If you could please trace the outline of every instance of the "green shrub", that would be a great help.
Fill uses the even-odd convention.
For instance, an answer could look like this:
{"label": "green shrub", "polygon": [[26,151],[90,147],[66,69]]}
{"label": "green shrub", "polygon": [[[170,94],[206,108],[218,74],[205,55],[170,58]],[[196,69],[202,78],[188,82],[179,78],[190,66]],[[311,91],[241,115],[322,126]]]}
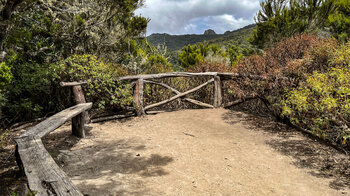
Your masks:
{"label": "green shrub", "polygon": [[332,55],[329,61],[332,66],[343,67],[348,67],[350,64],[350,42],[346,42],[348,43],[341,44],[340,47],[336,48],[338,49],[334,51],[333,50]]}
{"label": "green shrub", "polygon": [[54,79],[58,82],[65,81],[76,81],[87,80],[88,82],[86,96],[88,101],[93,102],[95,107],[101,110],[117,108],[123,107],[132,103],[132,93],[130,85],[119,82],[116,81],[116,78],[126,72],[126,71],[121,68],[117,68],[109,64],[106,64],[95,56],[89,55],[74,55],[58,63],[50,68],[52,71]]}
{"label": "green shrub", "polygon": [[349,38],[350,34],[350,2],[347,0],[336,0],[335,3],[336,8],[335,12],[328,16],[328,21],[334,36],[340,40],[345,41]]}
{"label": "green shrub", "polygon": [[315,72],[308,77],[305,83],[304,83],[297,88],[293,89],[286,93],[285,97],[282,102],[282,116],[288,117],[294,125],[300,126],[304,128],[310,128],[317,136],[324,138],[328,137],[333,140],[342,140],[343,144],[350,135],[350,130],[347,126],[350,121],[350,70],[347,68],[335,68],[325,73]]}
{"label": "green shrub", "polygon": [[10,66],[8,66],[5,62],[1,62],[3,63],[0,63],[0,119],[2,116],[1,108],[6,105],[7,101],[7,100],[3,91],[4,91],[4,89],[10,82],[13,76],[11,70]]}
{"label": "green shrub", "polygon": [[202,57],[203,49],[201,53],[201,49],[196,46],[198,45],[192,45],[194,46],[188,45],[183,48],[181,53],[179,55],[179,59],[182,67],[186,68],[190,68],[197,64],[198,63],[203,60],[203,55]]}
{"label": "green shrub", "polygon": [[171,63],[169,63],[168,58],[169,55],[165,46],[160,46],[155,47],[151,46],[146,39],[136,40],[129,40],[125,43],[125,47],[129,48],[129,53],[125,54],[122,63],[125,68],[128,69],[130,75],[146,74],[159,73],[167,72],[171,72],[173,68]]}
{"label": "green shrub", "polygon": [[7,63],[4,62],[0,63],[0,93],[4,87],[8,84],[9,84],[13,76],[11,71],[11,67],[6,64]]}

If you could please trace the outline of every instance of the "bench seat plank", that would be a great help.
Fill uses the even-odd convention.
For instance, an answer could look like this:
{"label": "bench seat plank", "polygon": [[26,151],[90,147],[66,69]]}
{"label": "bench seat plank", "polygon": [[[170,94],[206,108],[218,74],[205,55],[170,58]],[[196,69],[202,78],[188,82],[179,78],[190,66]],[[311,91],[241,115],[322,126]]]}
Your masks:
{"label": "bench seat plank", "polygon": [[33,127],[17,138],[15,140],[17,144],[17,150],[20,160],[19,165],[22,165],[28,180],[29,189],[37,194],[37,196],[48,196],[52,195],[63,196],[84,196],[76,187],[65,173],[55,162],[42,143],[41,138],[47,134],[53,131],[62,125],[67,121],[87,110],[92,107],[92,103],[82,103],[64,110],[50,117],[44,121]]}
{"label": "bench seat plank", "polygon": [[50,155],[46,150],[41,140],[31,136],[28,137],[16,139],[18,146],[18,152],[20,156],[22,163],[24,166],[24,170],[27,177],[30,190],[34,192],[39,196],[47,196],[51,195],[66,196],[70,195],[75,196],[84,196],[76,187],[68,177],[65,172],[61,170]]}
{"label": "bench seat plank", "polygon": [[41,138],[52,131],[56,129],[69,120],[92,107],[92,103],[82,103],[84,104],[79,104],[77,105],[64,110],[50,117],[44,121],[33,127],[29,129],[23,134],[19,137],[26,137],[31,135],[36,137]]}

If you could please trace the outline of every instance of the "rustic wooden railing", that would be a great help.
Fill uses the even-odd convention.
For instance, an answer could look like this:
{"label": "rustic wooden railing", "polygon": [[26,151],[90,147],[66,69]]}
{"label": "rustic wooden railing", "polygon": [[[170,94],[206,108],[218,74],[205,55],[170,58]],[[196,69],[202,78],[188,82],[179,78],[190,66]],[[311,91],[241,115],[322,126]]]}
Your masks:
{"label": "rustic wooden railing", "polygon": [[[182,98],[191,93],[195,92],[211,83],[214,83],[214,102],[211,106],[211,104],[204,103],[200,101],[189,98],[184,98],[183,100],[199,106],[210,108],[216,108],[221,106],[222,102],[222,91],[221,78],[219,73],[215,72],[195,73],[179,72],[170,73],[154,74],[145,75],[127,76],[118,78],[116,79],[122,81],[126,80],[135,82],[134,95],[134,101],[135,107],[138,115],[143,115],[146,111],[159,106],[166,104],[179,98]],[[212,78],[206,82],[196,87],[185,92],[181,92],[166,84],[157,82],[151,79],[157,79],[173,77],[194,77],[196,76],[208,76]],[[143,98],[143,94],[144,84],[148,84],[153,84],[158,85],[168,89],[175,93],[176,95],[170,98],[157,103],[152,104],[144,107]]]}
{"label": "rustic wooden railing", "polygon": [[[159,106],[166,104],[179,98],[184,98],[182,99],[186,101],[203,107],[212,108],[217,108],[223,106],[222,83],[223,80],[228,80],[236,78],[240,78],[245,77],[253,79],[267,79],[272,77],[267,77],[256,75],[244,75],[233,73],[207,72],[201,73],[176,72],[172,73],[153,74],[145,75],[139,75],[120,77],[116,80],[125,81],[132,81],[133,84],[135,84],[134,93],[134,102],[136,110],[138,115],[143,115],[146,111]],[[208,76],[212,78],[206,82],[192,89],[185,92],[180,92],[172,87],[166,84],[154,81],[151,80],[156,79],[175,77],[197,77],[199,76]],[[168,89],[176,94],[176,95],[168,99],[164,100],[160,102],[145,106],[143,102],[143,94],[144,84],[153,84],[158,85]],[[198,90],[206,86],[211,83],[214,83],[214,99],[213,104],[204,103],[200,101],[188,98],[185,97],[185,96]],[[284,80],[289,80],[289,78],[278,78]],[[234,101],[228,105],[236,103]],[[248,99],[255,98],[253,97],[248,97]]]}
{"label": "rustic wooden railing", "polygon": [[82,103],[64,110],[48,118],[48,119],[29,129],[23,134],[14,140],[17,142],[16,151],[16,159],[20,167],[23,168],[28,180],[29,189],[38,196],[55,195],[60,195],[83,196],[83,195],[55,162],[45,148],[41,140],[41,138],[53,131],[62,125],[68,120],[72,119],[72,134],[80,137],[85,136],[84,126],[85,122],[84,115],[83,113],[92,107],[92,103]]}
{"label": "rustic wooden railing", "polygon": [[[134,88],[134,107],[138,115],[142,115],[146,113],[146,111],[159,106],[163,105],[180,98],[190,103],[203,107],[210,108],[227,107],[247,100],[257,98],[254,96],[250,96],[243,99],[237,100],[227,103],[223,105],[223,96],[222,87],[223,89],[222,81],[226,80],[230,80],[240,78],[247,78],[255,80],[262,80],[271,79],[286,80],[290,81],[291,79],[286,77],[274,78],[271,76],[249,75],[245,75],[234,73],[210,72],[197,73],[181,72],[173,72],[171,73],[152,74],[144,75],[139,75],[127,76],[116,78],[117,81],[129,81],[133,84]],[[201,76],[212,77],[208,81],[192,89],[185,92],[181,92],[170,86],[161,82],[153,81],[155,79],[167,78],[176,77],[198,77]],[[152,84],[161,86],[173,92],[175,96],[157,103],[152,104],[147,106],[144,105],[144,84]],[[186,97],[188,95],[195,92],[212,83],[214,84],[214,97],[213,104],[203,103],[203,102]],[[61,86],[66,87],[73,87],[73,91],[75,98],[77,104],[81,103],[85,103],[85,100],[81,85],[87,84],[87,81],[80,81],[76,82],[61,82]],[[90,119],[86,116],[87,121]]]}

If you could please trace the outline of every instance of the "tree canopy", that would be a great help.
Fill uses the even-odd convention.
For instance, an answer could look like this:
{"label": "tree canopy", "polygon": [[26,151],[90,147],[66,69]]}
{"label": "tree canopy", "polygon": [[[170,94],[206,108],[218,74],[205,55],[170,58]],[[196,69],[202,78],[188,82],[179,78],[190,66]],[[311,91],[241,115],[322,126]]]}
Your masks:
{"label": "tree canopy", "polygon": [[[65,0],[6,0],[0,2],[0,24],[1,28],[0,37],[0,78],[1,84],[0,94],[1,110],[13,121],[19,118],[28,119],[41,116],[49,111],[57,111],[62,104],[62,96],[57,94],[58,86],[52,75],[56,70],[50,68],[74,55],[92,55],[107,63],[117,64],[123,62],[125,54],[129,53],[128,43],[132,40],[143,39],[149,19],[134,14],[135,9],[143,5],[142,0]],[[113,69],[118,69],[115,65]]]}
{"label": "tree canopy", "polygon": [[337,10],[339,10],[339,4],[340,0],[267,0],[261,3],[261,9],[258,13],[255,19],[257,24],[257,28],[253,33],[249,40],[253,44],[261,48],[266,48],[269,44],[277,42],[286,37],[290,37],[298,33],[319,33],[327,30],[329,23],[329,17]]}

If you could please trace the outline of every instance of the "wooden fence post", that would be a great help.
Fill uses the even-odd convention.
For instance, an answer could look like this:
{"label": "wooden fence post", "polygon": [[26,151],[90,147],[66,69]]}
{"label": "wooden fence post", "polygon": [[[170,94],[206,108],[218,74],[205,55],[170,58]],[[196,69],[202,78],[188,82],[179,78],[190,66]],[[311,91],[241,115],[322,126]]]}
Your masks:
{"label": "wooden fence post", "polygon": [[[87,111],[85,111],[80,114],[72,119],[72,134],[80,138],[84,138],[85,137],[85,133],[84,126],[86,122],[87,124],[90,120],[89,116]],[[76,103],[77,104],[86,103],[85,97],[81,85],[77,85],[72,87],[74,96]]]}
{"label": "wooden fence post", "polygon": [[220,76],[214,76],[214,107],[216,108],[221,107],[222,103],[222,89],[221,80]]}
{"label": "wooden fence post", "polygon": [[136,110],[138,116],[144,115],[145,113],[143,103],[143,98],[144,80],[142,79],[138,79],[136,82],[134,93],[134,106]]}

